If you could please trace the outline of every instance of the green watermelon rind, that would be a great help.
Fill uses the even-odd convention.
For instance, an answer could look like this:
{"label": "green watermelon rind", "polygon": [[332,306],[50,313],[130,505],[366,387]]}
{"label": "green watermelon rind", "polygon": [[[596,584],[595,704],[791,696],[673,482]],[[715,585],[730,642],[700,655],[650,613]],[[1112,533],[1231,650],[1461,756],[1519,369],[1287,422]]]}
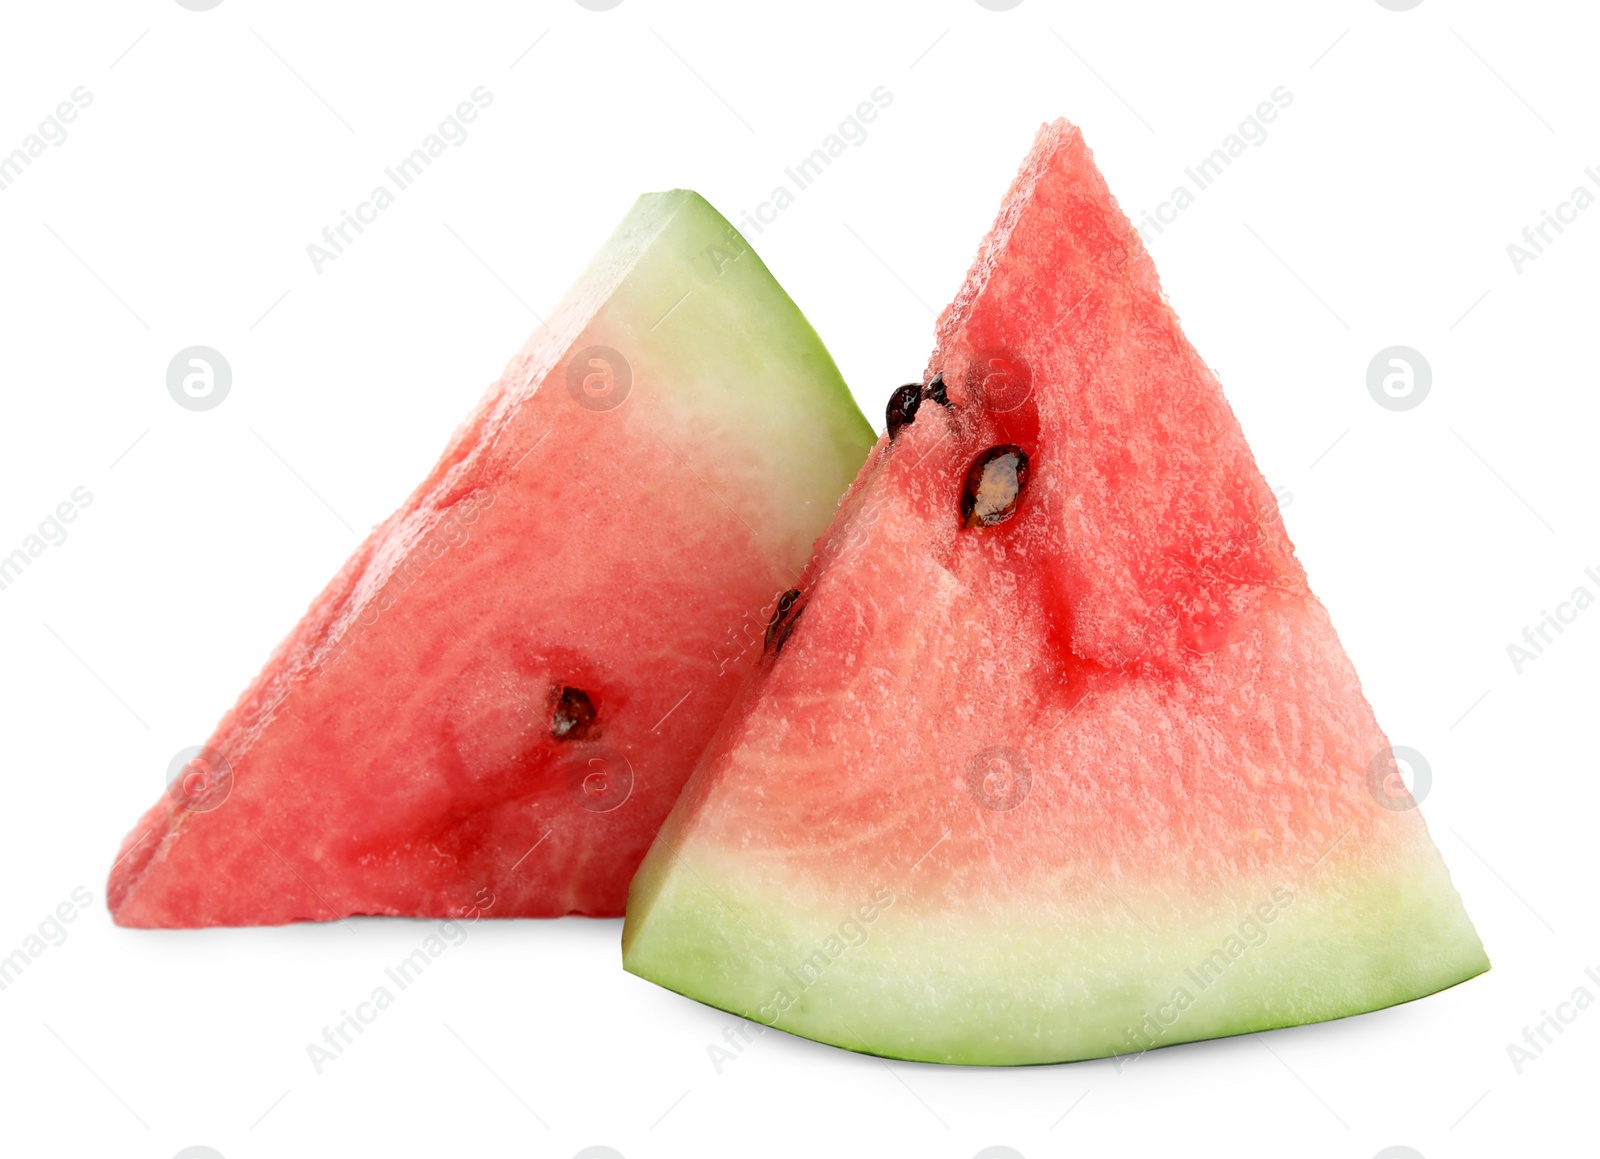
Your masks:
{"label": "green watermelon rind", "polygon": [[[901,1060],[966,1065],[1046,1064],[1131,1054],[1181,1043],[1338,1019],[1394,1006],[1450,988],[1490,968],[1438,854],[1429,846],[1378,870],[1356,859],[1323,864],[1275,879],[1240,885],[1204,908],[1162,919],[1161,899],[1107,894],[1104,919],[1092,928],[1074,916],[1073,960],[1065,970],[1041,935],[1051,924],[1038,908],[997,921],[992,913],[951,915],[941,922],[920,913],[914,939],[873,936],[896,919],[894,901],[912,896],[915,875],[883,873],[879,897],[864,896],[858,910],[840,914],[805,900],[806,884],[763,874],[760,862],[687,858],[658,844],[633,886],[624,943],[624,968],[680,994],[758,1023],[858,1052]],[[1119,940],[1147,940],[1151,959],[1136,978],[1120,967]]]}

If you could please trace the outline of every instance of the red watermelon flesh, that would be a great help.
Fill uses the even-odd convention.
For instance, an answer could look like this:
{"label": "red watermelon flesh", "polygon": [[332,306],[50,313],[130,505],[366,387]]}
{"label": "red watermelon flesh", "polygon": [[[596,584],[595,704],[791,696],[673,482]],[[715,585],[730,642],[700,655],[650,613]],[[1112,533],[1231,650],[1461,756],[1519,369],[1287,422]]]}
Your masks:
{"label": "red watermelon flesh", "polygon": [[628,881],[741,680],[755,662],[769,605],[794,580],[873,438],[820,340],[741,236],[695,193],[643,196],[544,329],[512,362],[405,505],[363,543],[222,722],[201,756],[130,832],[110,877],[107,902],[120,925],[163,927],[270,924],[362,914],[528,916],[621,914]]}
{"label": "red watermelon flesh", "polygon": [[1088,1058],[1355,1014],[1426,995],[1482,972],[1488,961],[1324,609],[1310,590],[1266,485],[1216,380],[1184,337],[1137,235],[1116,205],[1077,130],[1060,121],[1043,129],[958,297],[939,319],[937,347],[911,420],[880,440],[827,533],[757,674],[707,751],[632,885],[623,941],[627,969],[693,998],[819,1041],[900,1059],[1009,1065]]}

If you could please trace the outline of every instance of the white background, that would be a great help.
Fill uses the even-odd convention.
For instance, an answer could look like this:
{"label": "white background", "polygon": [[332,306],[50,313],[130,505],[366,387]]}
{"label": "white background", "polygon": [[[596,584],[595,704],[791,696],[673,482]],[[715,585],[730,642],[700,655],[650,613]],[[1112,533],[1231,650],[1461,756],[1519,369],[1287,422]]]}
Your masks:
{"label": "white background", "polygon": [[[563,0],[450,4],[233,0],[197,14],[166,0],[7,5],[0,33],[0,150],[9,151],[80,84],[94,102],[0,197],[0,305],[6,357],[0,429],[0,550],[9,553],[77,486],[94,501],[0,599],[0,687],[7,797],[0,848],[0,956],[81,886],[94,901],[0,998],[0,1149],[9,1154],[169,1157],[194,1144],[227,1156],[464,1155],[568,1156],[600,1143],[627,1155],[970,1155],[997,1144],[1029,1156],[1122,1153],[1359,1157],[1404,1144],[1428,1158],[1580,1153],[1600,1052],[1600,1009],[1588,1009],[1518,1075],[1505,1048],[1581,985],[1600,998],[1593,831],[1600,610],[1589,610],[1519,675],[1506,647],[1600,565],[1594,486],[1597,207],[1518,274],[1505,248],[1600,165],[1593,83],[1597,18],[1586,5],[1427,1],[1405,13],[1372,2],[1095,5],[1031,0],[999,13],[967,0],[872,6],[838,0],[771,6],[627,0],[603,13]],[[320,1076],[305,1050],[428,932],[421,923],[373,920],[286,929],[148,933],[113,928],[101,892],[118,841],[159,792],[172,754],[199,742],[367,528],[389,513],[640,191],[691,185],[737,222],[878,85],[894,96],[869,133],[752,242],[825,338],[875,425],[890,388],[921,374],[936,312],[955,292],[1039,123],[1062,114],[1078,122],[1126,210],[1150,209],[1280,84],[1294,103],[1150,248],[1190,337],[1221,377],[1270,483],[1289,494],[1287,526],[1393,740],[1427,754],[1435,780],[1423,808],[1495,965],[1492,973],[1419,1003],[1342,1022],[1160,1051],[1138,1061],[990,1071],[882,1062],[768,1032],[717,1074],[706,1052],[733,1020],[620,972],[615,921],[480,923]],[[480,84],[495,97],[470,133],[320,275],[304,250]],[[233,393],[213,412],[183,411],[165,391],[168,360],[193,343],[217,347],[233,365]],[[1422,406],[1395,414],[1366,393],[1367,362],[1392,343],[1423,351],[1435,380]]]}

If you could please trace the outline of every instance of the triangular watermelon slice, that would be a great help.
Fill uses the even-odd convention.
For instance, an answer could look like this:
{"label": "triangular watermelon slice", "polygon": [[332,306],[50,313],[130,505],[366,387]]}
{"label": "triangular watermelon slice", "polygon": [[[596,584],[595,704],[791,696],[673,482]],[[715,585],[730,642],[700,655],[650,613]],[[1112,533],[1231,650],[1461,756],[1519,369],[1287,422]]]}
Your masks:
{"label": "triangular watermelon slice", "polygon": [[1276,503],[1213,376],[1183,336],[1151,262],[1071,125],[1043,128],[959,296],[941,317],[927,384],[896,393],[889,425],[772,631],[764,665],[708,750],[633,884],[623,944],[627,969],[693,998],[809,1038],[890,1057],[977,1065],[1083,1059],[1354,1014],[1434,993],[1487,969],[1485,955],[1335,634],[1278,521]]}
{"label": "triangular watermelon slice", "polygon": [[761,632],[775,599],[794,583],[873,438],[818,336],[740,235],[697,194],[678,191],[642,197],[549,322],[513,361],[409,500],[358,549],[195,758],[129,836],[109,880],[107,900],[117,922],[135,927],[267,924],[359,914],[530,916],[621,913],[630,877],[760,648]]}

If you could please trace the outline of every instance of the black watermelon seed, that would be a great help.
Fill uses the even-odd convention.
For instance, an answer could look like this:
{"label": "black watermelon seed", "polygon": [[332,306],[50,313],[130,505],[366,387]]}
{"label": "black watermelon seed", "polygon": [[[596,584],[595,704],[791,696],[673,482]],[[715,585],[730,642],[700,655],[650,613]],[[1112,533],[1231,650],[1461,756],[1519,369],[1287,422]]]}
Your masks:
{"label": "black watermelon seed", "polygon": [[886,409],[886,419],[888,435],[892,439],[901,427],[912,423],[922,398],[922,386],[917,383],[910,383],[897,388],[890,397]]}
{"label": "black watermelon seed", "polygon": [[557,740],[583,740],[597,734],[596,721],[597,713],[590,696],[583,690],[568,686],[553,689],[554,701],[550,719],[550,735]]}
{"label": "black watermelon seed", "polygon": [[1016,445],[1003,445],[990,448],[975,459],[967,472],[961,502],[961,512],[964,526],[970,528],[991,526],[1005,521],[1013,515],[1028,479],[1029,461],[1025,452]]}
{"label": "black watermelon seed", "polygon": [[952,405],[948,398],[945,384],[941,373],[935,377],[923,390],[923,398],[931,400],[948,409],[952,409]]}
{"label": "black watermelon seed", "polygon": [[780,651],[794,627],[804,606],[797,606],[800,594],[799,589],[789,589],[779,599],[765,633],[764,651],[775,654]]}

